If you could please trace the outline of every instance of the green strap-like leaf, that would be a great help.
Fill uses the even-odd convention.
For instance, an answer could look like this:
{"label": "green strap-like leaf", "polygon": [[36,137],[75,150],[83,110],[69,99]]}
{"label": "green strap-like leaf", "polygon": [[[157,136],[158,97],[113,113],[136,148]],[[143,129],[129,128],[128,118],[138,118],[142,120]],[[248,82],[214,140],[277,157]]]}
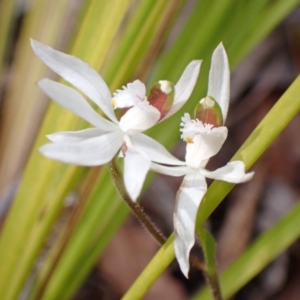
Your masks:
{"label": "green strap-like leaf", "polygon": [[208,284],[210,288],[210,291],[213,296],[215,300],[223,299],[221,290],[219,277],[217,269],[216,256],[216,243],[214,238],[207,229],[203,226],[197,228],[197,235],[205,258],[206,270],[204,275]]}
{"label": "green strap-like leaf", "polygon": [[215,260],[216,260],[216,243],[213,237],[210,233],[206,228],[202,226],[203,227],[197,228],[197,235],[199,239],[200,243],[200,245],[204,254],[207,272],[208,274],[212,275],[217,272]]}

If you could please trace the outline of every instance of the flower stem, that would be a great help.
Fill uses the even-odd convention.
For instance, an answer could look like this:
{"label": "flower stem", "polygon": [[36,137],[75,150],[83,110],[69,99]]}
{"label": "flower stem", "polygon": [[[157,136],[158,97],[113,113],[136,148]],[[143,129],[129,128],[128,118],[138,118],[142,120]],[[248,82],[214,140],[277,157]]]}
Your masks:
{"label": "flower stem", "polygon": [[199,241],[203,251],[207,267],[204,273],[207,282],[210,287],[214,300],[223,300],[219,279],[217,271],[216,256],[216,245],[215,241],[213,237],[207,229],[203,225],[202,227],[197,228],[197,232]]}
{"label": "flower stem", "polygon": [[[115,157],[110,163],[110,169],[114,183],[119,193],[123,199],[131,209],[134,214],[144,227],[154,238],[161,246],[167,241],[166,237],[162,233],[156,226],[138,203],[132,201],[125,188],[122,176],[117,166]],[[203,272],[206,272],[206,265],[195,257],[190,257],[191,264]]]}
{"label": "flower stem", "polygon": [[214,300],[223,300],[223,299],[219,282],[219,279],[217,273],[211,274],[204,272],[204,274],[206,278],[207,282],[211,289],[211,291],[213,295]]}
{"label": "flower stem", "polygon": [[127,194],[123,181],[122,176],[118,168],[116,163],[116,159],[114,158],[110,163],[110,169],[114,183],[119,193],[123,199],[131,209],[134,214],[141,223],[158,242],[159,244],[163,244],[166,240],[166,238],[151,220],[149,216],[145,213],[142,207],[137,203],[132,201],[128,194]]}

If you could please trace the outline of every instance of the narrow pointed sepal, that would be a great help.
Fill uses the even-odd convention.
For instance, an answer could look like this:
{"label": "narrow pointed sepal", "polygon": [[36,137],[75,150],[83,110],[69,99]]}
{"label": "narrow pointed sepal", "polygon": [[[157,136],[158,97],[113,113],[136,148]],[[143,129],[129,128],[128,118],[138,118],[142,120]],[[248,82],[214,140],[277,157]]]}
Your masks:
{"label": "narrow pointed sepal", "polygon": [[57,142],[43,145],[39,150],[44,156],[66,163],[84,166],[95,166],[104,164],[110,161],[120,148],[122,143],[123,137],[123,132],[112,132],[91,138],[82,139],[81,141],[73,141]]}
{"label": "narrow pointed sepal", "polygon": [[155,162],[170,165],[185,165],[185,162],[181,161],[168,152],[166,148],[158,142],[150,137],[141,133],[137,133],[137,134],[131,136],[131,140],[134,146],[139,152],[143,153],[153,162]]}
{"label": "narrow pointed sepal", "polygon": [[98,136],[104,135],[108,132],[102,130],[98,128],[89,128],[84,130],[76,131],[70,131],[53,133],[46,136],[51,142],[56,143],[68,143],[84,141],[84,140],[97,137]]}
{"label": "narrow pointed sepal", "polygon": [[189,259],[190,251],[195,242],[195,228],[197,212],[202,199],[207,189],[206,179],[198,171],[186,175],[176,196],[176,204],[174,216],[174,222],[175,238],[174,245],[176,258],[183,273],[188,279],[188,274],[190,266],[189,263]]}
{"label": "narrow pointed sepal", "polygon": [[43,79],[38,82],[38,86],[53,100],[58,104],[79,116],[83,119],[87,121],[91,124],[97,127],[107,131],[111,131],[117,128],[117,125],[99,115],[89,104],[83,97],[83,96],[74,89],[60,83],[47,79]]}
{"label": "narrow pointed sepal", "polygon": [[217,47],[213,53],[212,58],[210,71],[209,76],[208,92],[207,95],[213,97],[219,104],[221,108],[224,122],[225,122],[227,116],[229,103],[230,85],[230,72],[228,60],[226,52],[224,47],[221,42]]}
{"label": "narrow pointed sepal", "polygon": [[245,165],[243,161],[234,161],[227,163],[227,165],[218,169],[214,171],[202,170],[201,172],[205,177],[228,182],[233,183],[240,183],[245,182],[251,180],[254,174],[254,172],[245,173]]}
{"label": "narrow pointed sepal", "polygon": [[136,201],[141,191],[144,181],[149,170],[151,165],[151,160],[137,152],[134,151],[129,148],[124,155],[124,183],[127,191],[130,197],[134,201]]}
{"label": "narrow pointed sepal", "polygon": [[198,78],[202,61],[200,60],[195,60],[191,62],[190,62],[187,67],[186,67],[179,80],[176,84],[175,87],[175,94],[174,101],[173,105],[171,109],[163,119],[165,119],[176,113],[186,102],[190,97],[192,93]]}
{"label": "narrow pointed sepal", "polygon": [[35,40],[31,39],[31,45],[36,55],[50,68],[56,73],[80,90],[101,108],[106,115],[114,122],[117,122],[111,103],[111,92],[101,76],[93,69],[89,65],[78,58],[53,49],[46,45]]}

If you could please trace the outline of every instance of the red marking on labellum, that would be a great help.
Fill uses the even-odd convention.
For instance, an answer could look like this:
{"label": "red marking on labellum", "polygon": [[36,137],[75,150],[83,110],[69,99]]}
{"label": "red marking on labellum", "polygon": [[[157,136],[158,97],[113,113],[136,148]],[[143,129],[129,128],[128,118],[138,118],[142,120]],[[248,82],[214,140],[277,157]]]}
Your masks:
{"label": "red marking on labellum", "polygon": [[222,126],[222,124],[219,124],[218,119],[218,117],[215,111],[208,109],[206,109],[199,112],[197,112],[196,117],[199,121],[201,121],[205,124],[210,124],[216,127]]}
{"label": "red marking on labellum", "polygon": [[150,92],[150,94],[148,98],[149,104],[158,109],[161,114],[160,119],[161,119],[169,112],[170,108],[166,107],[168,103],[167,104],[168,99],[168,95],[160,90],[159,88],[155,87],[153,87]]}
{"label": "red marking on labellum", "polygon": [[214,126],[214,127],[218,127],[223,126],[223,121],[222,112],[220,107],[216,100],[212,97],[208,96],[201,100],[195,108],[195,118],[204,123],[205,124],[210,124]]}
{"label": "red marking on labellum", "polygon": [[125,142],[124,141],[121,147],[121,150],[124,156],[125,156],[128,149],[128,148]]}

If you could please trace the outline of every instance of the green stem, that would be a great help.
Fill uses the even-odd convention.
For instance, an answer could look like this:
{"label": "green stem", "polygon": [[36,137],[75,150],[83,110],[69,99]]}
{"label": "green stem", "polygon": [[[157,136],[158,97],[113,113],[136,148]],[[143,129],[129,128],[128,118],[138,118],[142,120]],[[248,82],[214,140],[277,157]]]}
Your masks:
{"label": "green stem", "polygon": [[223,300],[222,294],[219,281],[219,277],[217,272],[216,255],[216,245],[215,241],[213,237],[210,233],[205,227],[202,226],[197,229],[198,240],[199,239],[204,255],[207,267],[206,273],[205,271],[204,274],[209,285],[211,289],[212,294],[214,298],[214,300]]}
{"label": "green stem", "polygon": [[166,240],[166,238],[155,225],[151,220],[149,216],[147,215],[139,204],[135,202],[133,202],[127,193],[124,185],[122,177],[116,163],[115,158],[110,162],[110,169],[114,183],[119,193],[126,203],[131,209],[134,214],[141,223],[158,242],[159,244],[163,244]]}
{"label": "green stem", "polygon": [[204,273],[205,276],[208,284],[210,286],[212,294],[214,298],[214,300],[223,300],[222,294],[219,281],[219,277],[218,277],[217,273],[213,274]]}

